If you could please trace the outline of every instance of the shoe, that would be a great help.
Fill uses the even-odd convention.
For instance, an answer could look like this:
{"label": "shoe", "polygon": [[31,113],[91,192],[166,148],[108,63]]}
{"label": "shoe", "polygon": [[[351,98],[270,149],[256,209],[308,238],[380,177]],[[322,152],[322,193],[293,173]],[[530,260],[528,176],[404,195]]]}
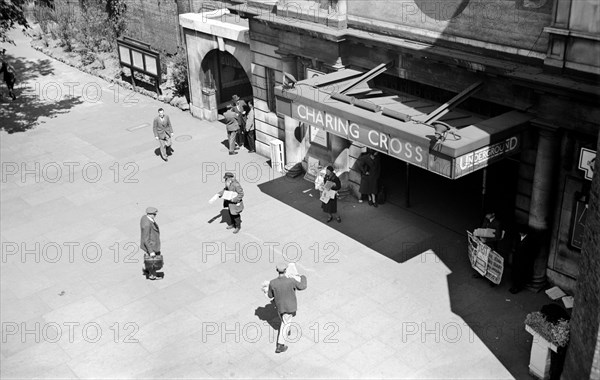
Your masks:
{"label": "shoe", "polygon": [[160,157],[164,160],[162,161],[168,162],[168,158],[166,157]]}
{"label": "shoe", "polygon": [[281,344],[277,344],[277,347],[275,353],[280,353],[285,352],[288,348],[288,346]]}
{"label": "shoe", "polygon": [[232,229],[236,227],[233,225],[229,225],[225,228],[228,229]]}
{"label": "shoe", "polygon": [[233,155],[238,154],[238,152],[234,152],[236,151],[232,152],[229,152],[229,155]]}
{"label": "shoe", "polygon": [[359,198],[358,203],[363,203],[363,201],[364,200],[360,199]]}
{"label": "shoe", "polygon": [[376,209],[378,206],[378,204],[377,203],[373,203],[373,205]]}
{"label": "shoe", "polygon": [[373,203],[370,199],[368,202],[369,206],[373,206]]}
{"label": "shoe", "polygon": [[333,219],[334,218],[330,216],[326,221],[328,223],[332,221]]}
{"label": "shoe", "polygon": [[155,280],[158,278],[156,277],[157,276],[151,275],[147,278],[151,280]]}
{"label": "shoe", "polygon": [[235,234],[237,234],[240,230],[240,228],[235,228],[233,232]]}
{"label": "shoe", "polygon": [[336,219],[338,223],[341,223],[341,217],[337,217]]}
{"label": "shoe", "polygon": [[255,153],[255,150],[249,150],[248,153]]}

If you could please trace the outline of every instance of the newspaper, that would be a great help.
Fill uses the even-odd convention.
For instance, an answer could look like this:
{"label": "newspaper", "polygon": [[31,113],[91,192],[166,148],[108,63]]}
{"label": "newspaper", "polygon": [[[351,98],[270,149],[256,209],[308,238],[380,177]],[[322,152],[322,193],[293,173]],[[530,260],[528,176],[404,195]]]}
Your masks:
{"label": "newspaper", "polygon": [[566,296],[566,292],[565,294],[558,286],[555,286],[545,291],[546,294],[553,300],[555,300],[563,297]]}
{"label": "newspaper", "polygon": [[298,281],[301,281],[301,277],[298,272],[296,267],[295,263],[289,263],[286,270],[285,276],[289,278],[293,278]]}
{"label": "newspaper", "polygon": [[229,201],[236,197],[238,195],[237,192],[226,190],[225,189],[221,198],[225,200],[229,200]]}
{"label": "newspaper", "polygon": [[495,229],[487,228],[478,228],[474,230],[473,235],[478,236],[476,237],[493,238],[495,237]]}

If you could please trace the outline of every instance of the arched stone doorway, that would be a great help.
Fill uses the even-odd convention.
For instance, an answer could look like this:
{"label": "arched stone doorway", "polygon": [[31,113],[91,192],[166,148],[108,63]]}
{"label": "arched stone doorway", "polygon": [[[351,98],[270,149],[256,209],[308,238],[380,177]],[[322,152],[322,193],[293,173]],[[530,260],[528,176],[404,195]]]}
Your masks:
{"label": "arched stone doorway", "polygon": [[226,108],[227,103],[231,102],[232,97],[235,93],[241,98],[247,101],[252,100],[252,86],[247,74],[240,62],[230,53],[214,49],[207,54],[202,61],[201,66],[201,79],[203,88],[210,88],[215,90],[217,106],[219,111]]}

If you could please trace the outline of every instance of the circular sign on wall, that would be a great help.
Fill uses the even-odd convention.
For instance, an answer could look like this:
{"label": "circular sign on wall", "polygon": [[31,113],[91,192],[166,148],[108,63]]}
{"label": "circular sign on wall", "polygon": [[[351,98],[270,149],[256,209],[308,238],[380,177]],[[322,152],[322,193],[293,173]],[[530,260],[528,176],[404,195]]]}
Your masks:
{"label": "circular sign on wall", "polygon": [[415,3],[420,10],[429,17],[439,21],[448,21],[460,15],[468,5],[470,0],[414,0]]}

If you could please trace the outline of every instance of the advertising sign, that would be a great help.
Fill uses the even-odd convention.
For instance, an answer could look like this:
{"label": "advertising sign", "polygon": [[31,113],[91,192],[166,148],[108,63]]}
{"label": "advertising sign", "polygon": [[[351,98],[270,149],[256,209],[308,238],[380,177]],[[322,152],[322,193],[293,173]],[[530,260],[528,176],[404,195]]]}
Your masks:
{"label": "advertising sign", "polygon": [[455,159],[455,170],[453,178],[457,178],[487,166],[491,163],[503,158],[508,155],[516,153],[520,149],[521,141],[521,137],[517,135],[518,136],[512,136],[503,141],[487,146],[460,156]]}
{"label": "advertising sign", "polygon": [[421,146],[409,141],[404,141],[397,136],[388,134],[367,126],[361,125],[333,114],[302,104],[294,102],[292,105],[292,118],[305,122],[310,125],[321,129],[349,140],[359,142],[364,145],[373,149],[398,158],[403,161],[428,169],[428,147]]}
{"label": "advertising sign", "polygon": [[484,243],[477,237],[467,230],[468,240],[468,253],[471,266],[480,274],[488,279],[495,284],[500,284],[503,272],[504,262],[503,257]]}
{"label": "advertising sign", "polygon": [[596,152],[592,150],[584,148],[581,148],[580,157],[578,168],[585,171],[585,178],[592,181],[593,175],[594,167],[596,156]]}

